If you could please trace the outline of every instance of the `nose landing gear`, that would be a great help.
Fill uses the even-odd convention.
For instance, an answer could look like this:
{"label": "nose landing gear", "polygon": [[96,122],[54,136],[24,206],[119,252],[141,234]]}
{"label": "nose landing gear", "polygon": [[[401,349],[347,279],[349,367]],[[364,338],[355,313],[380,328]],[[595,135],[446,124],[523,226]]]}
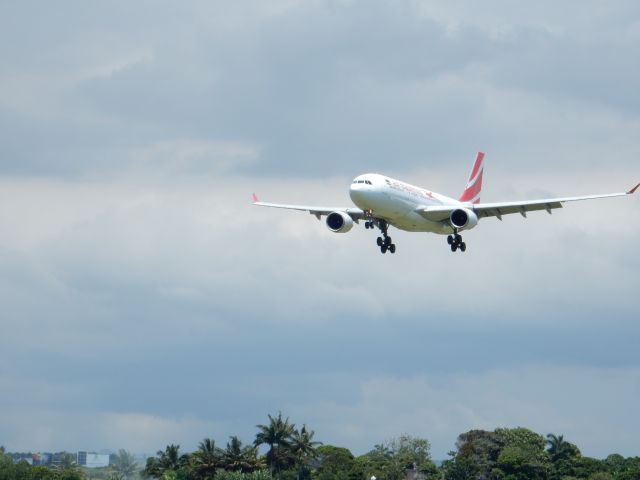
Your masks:
{"label": "nose landing gear", "polygon": [[462,252],[466,252],[466,243],[462,242],[462,237],[457,232],[452,235],[448,235],[447,242],[450,246],[452,252],[456,252],[459,248]]}

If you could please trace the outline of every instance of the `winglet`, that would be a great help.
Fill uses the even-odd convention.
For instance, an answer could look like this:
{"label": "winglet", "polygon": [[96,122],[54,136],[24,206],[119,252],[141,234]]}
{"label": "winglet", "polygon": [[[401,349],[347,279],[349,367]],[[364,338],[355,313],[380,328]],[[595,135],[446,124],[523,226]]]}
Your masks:
{"label": "winglet", "polygon": [[640,187],[640,183],[637,184],[637,185],[630,190],[625,193],[629,194],[634,194],[639,187]]}
{"label": "winglet", "polygon": [[252,195],[252,199],[253,203],[257,203],[258,202],[258,198],[254,192]]}

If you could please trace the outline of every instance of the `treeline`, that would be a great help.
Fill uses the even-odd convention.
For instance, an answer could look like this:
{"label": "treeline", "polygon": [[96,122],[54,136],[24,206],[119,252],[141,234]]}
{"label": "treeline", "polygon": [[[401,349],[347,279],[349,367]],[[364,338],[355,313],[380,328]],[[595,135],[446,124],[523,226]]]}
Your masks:
{"label": "treeline", "polygon": [[[305,426],[300,429],[279,414],[269,417],[269,423],[259,426],[254,442],[245,446],[235,435],[222,447],[217,446],[213,439],[203,439],[195,452],[182,453],[178,445],[169,445],[148,460],[143,468],[137,466],[132,456],[122,450],[115,456],[113,465],[102,471],[90,471],[91,479],[118,480],[135,480],[139,478],[166,480],[369,480],[374,476],[378,480],[640,480],[640,457],[627,458],[613,454],[602,460],[583,456],[578,447],[560,435],[549,434],[545,437],[525,428],[499,428],[493,431],[473,430],[460,435],[448,459],[438,466],[432,460],[429,440],[403,435],[374,446],[370,452],[356,457],[346,448],[322,444],[314,439],[314,432]],[[15,465],[0,449],[0,480],[84,480],[88,473],[72,465],[51,469],[44,467],[32,467],[24,462]],[[262,445],[265,451],[262,456],[258,450]]]}

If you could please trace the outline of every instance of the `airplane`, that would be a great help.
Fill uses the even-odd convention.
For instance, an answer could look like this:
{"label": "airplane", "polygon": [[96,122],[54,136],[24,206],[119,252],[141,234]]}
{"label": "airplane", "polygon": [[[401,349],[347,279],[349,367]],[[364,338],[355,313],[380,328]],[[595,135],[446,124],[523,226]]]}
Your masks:
{"label": "airplane", "polygon": [[396,247],[388,233],[389,225],[408,232],[429,232],[447,236],[447,242],[452,252],[466,252],[466,244],[459,233],[476,227],[480,219],[487,217],[495,217],[501,220],[504,215],[519,213],[526,219],[527,212],[545,210],[551,215],[553,209],[562,208],[565,202],[632,195],[640,187],[640,183],[626,192],[534,200],[481,203],[480,198],[484,169],[484,152],[478,152],[464,191],[457,200],[380,174],[369,173],[358,176],[352,181],[349,192],[351,200],[358,208],[325,207],[269,203],[259,201],[255,192],[252,196],[253,204],[260,206],[306,211],[320,219],[325,216],[328,229],[336,233],[345,233],[351,230],[354,224],[364,219],[365,229],[379,228],[381,235],[376,240],[382,254],[396,252]]}

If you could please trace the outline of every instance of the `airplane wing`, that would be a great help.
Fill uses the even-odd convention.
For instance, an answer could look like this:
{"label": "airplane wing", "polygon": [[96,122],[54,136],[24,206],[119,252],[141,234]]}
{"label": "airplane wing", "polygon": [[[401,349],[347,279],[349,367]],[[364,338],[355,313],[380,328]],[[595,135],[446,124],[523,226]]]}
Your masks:
{"label": "airplane wing", "polygon": [[552,209],[562,208],[564,202],[569,202],[603,198],[609,198],[629,195],[635,193],[640,184],[628,191],[616,193],[582,196],[523,201],[491,203],[480,203],[473,206],[473,209],[479,218],[495,216],[499,219],[504,215],[518,213],[525,217],[527,212],[545,210],[550,214]]}
{"label": "airplane wing", "polygon": [[328,215],[333,212],[343,212],[348,214],[352,219],[356,221],[365,217],[364,211],[358,208],[332,207],[311,206],[301,205],[280,204],[263,202],[259,201],[256,195],[252,195],[253,204],[259,206],[287,209],[302,211],[306,211],[320,219],[321,216]]}
{"label": "airplane wing", "polygon": [[501,220],[503,215],[518,213],[525,217],[527,212],[545,210],[550,214],[552,209],[563,208],[563,203],[568,202],[602,198],[606,198],[624,196],[633,194],[640,187],[640,183],[630,190],[625,192],[584,196],[545,199],[520,201],[489,203],[481,203],[470,205],[465,205],[425,207],[416,210],[426,218],[433,221],[442,221],[448,218],[451,213],[455,210],[462,207],[466,207],[473,210],[479,218],[491,217],[494,216]]}

